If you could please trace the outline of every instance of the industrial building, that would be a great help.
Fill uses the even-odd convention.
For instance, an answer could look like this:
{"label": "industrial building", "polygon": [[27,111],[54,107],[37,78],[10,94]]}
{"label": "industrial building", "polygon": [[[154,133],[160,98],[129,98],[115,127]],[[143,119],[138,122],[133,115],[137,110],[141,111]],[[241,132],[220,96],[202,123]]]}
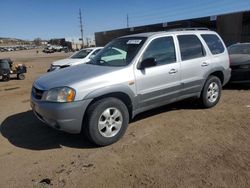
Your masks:
{"label": "industrial building", "polygon": [[103,46],[113,39],[121,36],[139,33],[145,32],[164,31],[171,29],[177,28],[196,27],[205,27],[218,32],[223,39],[227,46],[239,42],[250,42],[250,11],[241,12],[219,15],[199,18],[184,20],[169,22],[155,24],[135,27],[106,31],[100,32],[96,32],[95,35],[96,46]]}

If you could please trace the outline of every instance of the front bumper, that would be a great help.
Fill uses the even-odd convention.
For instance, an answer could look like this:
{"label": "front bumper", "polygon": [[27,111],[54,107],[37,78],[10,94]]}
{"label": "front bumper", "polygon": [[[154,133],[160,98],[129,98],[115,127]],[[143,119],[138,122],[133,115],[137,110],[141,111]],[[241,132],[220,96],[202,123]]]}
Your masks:
{"label": "front bumper", "polygon": [[37,117],[37,118],[51,127],[63,131],[76,134],[81,132],[84,114],[87,108],[87,107],[91,101],[91,99],[73,102],[71,103],[55,103],[37,100],[33,97],[31,97],[31,107],[34,113]]}
{"label": "front bumper", "polygon": [[230,81],[233,82],[249,81],[250,81],[250,68],[245,69],[241,69],[237,68],[239,69],[232,69],[232,73]]}

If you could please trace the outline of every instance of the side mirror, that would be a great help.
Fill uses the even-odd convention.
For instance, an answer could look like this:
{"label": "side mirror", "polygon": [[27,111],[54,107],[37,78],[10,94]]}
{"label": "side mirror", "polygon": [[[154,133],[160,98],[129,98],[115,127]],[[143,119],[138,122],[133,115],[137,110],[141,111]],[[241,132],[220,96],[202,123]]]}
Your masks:
{"label": "side mirror", "polygon": [[138,64],[137,68],[140,70],[142,70],[146,68],[156,66],[157,64],[155,58],[146,58],[148,59],[144,59],[141,63]]}
{"label": "side mirror", "polygon": [[89,59],[93,59],[95,56],[96,55],[90,55]]}

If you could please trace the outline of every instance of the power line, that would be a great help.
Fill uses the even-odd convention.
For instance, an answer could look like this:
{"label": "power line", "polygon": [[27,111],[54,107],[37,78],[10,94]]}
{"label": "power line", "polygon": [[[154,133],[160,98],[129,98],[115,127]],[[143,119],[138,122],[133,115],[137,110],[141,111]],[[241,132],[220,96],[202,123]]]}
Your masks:
{"label": "power line", "polygon": [[172,1],[171,2],[171,3],[166,2],[165,7],[163,4],[161,7],[155,8],[150,7],[149,9],[139,10],[141,11],[136,10],[136,12],[129,12],[130,16],[135,18],[146,17],[154,15],[159,15],[170,12],[175,12],[175,10],[179,10],[184,11],[189,7],[196,8],[200,10],[202,8],[208,6],[216,8],[222,8],[226,6],[233,6],[234,7],[238,5],[246,5],[244,6],[249,7],[249,1],[242,2],[239,4],[239,2],[234,0],[220,0],[222,1],[212,0],[214,1],[209,1],[211,2],[204,3],[204,1],[192,1],[187,4],[188,3],[182,3],[177,6],[176,2]]}
{"label": "power line", "polygon": [[166,11],[166,9],[171,10],[174,5],[176,5],[176,2],[172,1],[168,2],[170,1],[167,2],[166,0],[167,4],[166,2],[165,6],[163,5],[155,7],[152,10],[152,7],[146,8],[139,9],[141,10],[139,12],[137,7],[134,11],[127,12],[134,17],[138,17],[142,16],[147,15],[153,12],[154,14],[157,10],[157,12],[160,11]]}
{"label": "power line", "polygon": [[[177,7],[175,7],[170,9],[170,12],[166,7],[165,10],[155,10],[155,12],[152,12],[148,14],[143,14],[139,16],[135,16],[134,15],[133,20],[140,20],[144,19],[157,17],[157,18],[161,17],[160,18],[167,15],[182,15],[178,12],[184,13],[182,12],[190,12],[190,9],[200,9],[200,7],[198,7],[194,6],[188,9],[184,9],[186,8],[186,5],[181,5]],[[207,6],[211,6],[211,4],[207,5],[205,5],[205,7]]]}
{"label": "power line", "polygon": [[[163,13],[163,10],[155,10],[156,12],[154,13],[146,14],[135,16],[130,17],[133,24],[131,25],[138,25],[138,21],[139,23],[152,22],[158,21],[160,22],[167,21],[171,21],[176,19],[183,19],[182,17],[183,13],[190,13],[189,16],[189,17],[196,16],[197,12],[199,12],[202,10],[204,10],[205,14],[210,15],[210,13],[208,11],[209,9],[216,10],[220,9],[220,7],[226,7],[229,9],[236,8],[237,6],[237,2],[232,3],[230,4],[223,2],[212,2],[208,4],[202,4],[198,2],[195,4],[199,6],[193,6],[188,9],[184,9],[186,5],[182,5],[178,7],[174,7],[170,9],[168,7]],[[224,11],[221,13],[229,12],[231,11]],[[213,14],[217,14],[219,13],[215,13]],[[248,3],[246,2],[245,2],[246,4]],[[216,11],[215,11],[213,12],[218,12]],[[172,18],[175,17],[175,19]]]}
{"label": "power line", "polygon": [[129,15],[127,13],[127,28],[129,28]]}

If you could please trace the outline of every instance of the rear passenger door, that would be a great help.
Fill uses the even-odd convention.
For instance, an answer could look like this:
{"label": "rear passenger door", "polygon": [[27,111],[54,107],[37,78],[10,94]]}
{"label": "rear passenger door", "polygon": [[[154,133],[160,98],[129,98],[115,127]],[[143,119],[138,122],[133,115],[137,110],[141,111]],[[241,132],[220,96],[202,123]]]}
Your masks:
{"label": "rear passenger door", "polygon": [[184,34],[182,35],[177,35],[178,40],[179,44],[181,60],[181,78],[182,88],[181,95],[191,95],[193,94],[201,91],[203,86],[204,78],[204,74],[208,71],[210,66],[210,62],[209,58],[206,57],[206,53],[204,48],[198,36],[193,34]]}
{"label": "rear passenger door", "polygon": [[176,52],[174,38],[171,36],[164,36],[166,37],[161,37],[153,39],[149,44],[143,53],[140,62],[144,60],[149,58],[153,58],[157,61],[155,66],[146,68],[142,70],[135,68],[136,85],[139,105],[139,108],[147,108],[159,106],[171,101],[175,100],[178,96],[181,88],[180,81],[180,71],[179,73],[180,65],[178,61],[177,63]]}

